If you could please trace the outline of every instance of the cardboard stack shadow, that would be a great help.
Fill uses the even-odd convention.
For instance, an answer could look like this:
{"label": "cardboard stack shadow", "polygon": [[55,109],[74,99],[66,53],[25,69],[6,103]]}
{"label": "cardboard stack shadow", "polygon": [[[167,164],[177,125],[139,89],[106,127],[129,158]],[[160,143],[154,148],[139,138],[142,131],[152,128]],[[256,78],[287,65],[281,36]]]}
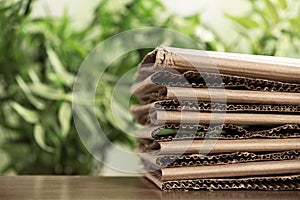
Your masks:
{"label": "cardboard stack shadow", "polygon": [[137,151],[142,161],[146,176],[159,187],[164,190],[233,189],[284,190],[300,190],[300,60],[295,59],[193,50],[182,49],[167,47],[159,47],[145,57],[139,66],[136,77],[137,83],[132,87],[132,91],[139,101],[139,105],[132,106],[131,111],[136,117],[136,122],[146,126],[136,132],[139,144]]}

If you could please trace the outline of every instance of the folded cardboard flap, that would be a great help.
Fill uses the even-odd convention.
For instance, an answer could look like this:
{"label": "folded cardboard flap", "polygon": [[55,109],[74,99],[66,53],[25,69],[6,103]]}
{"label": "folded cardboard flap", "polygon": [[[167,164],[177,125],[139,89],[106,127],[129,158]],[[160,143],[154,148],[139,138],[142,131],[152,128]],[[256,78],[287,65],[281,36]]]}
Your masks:
{"label": "folded cardboard flap", "polygon": [[[282,58],[278,57],[260,56],[232,53],[214,52],[174,48],[170,47],[159,47],[147,55],[140,64],[139,68],[148,67],[150,64],[161,65],[180,71],[189,71],[210,72],[249,77],[266,79],[287,82],[300,83],[300,60],[298,59]],[[140,75],[139,79],[143,79],[144,77]]]}
{"label": "folded cardboard flap", "polygon": [[300,150],[300,138],[289,138],[287,139],[251,139],[229,140],[216,140],[212,139],[200,140],[186,140],[164,141],[139,140],[139,146],[144,152],[148,152],[155,151],[159,155],[172,154],[172,155],[176,154],[180,155],[184,154],[203,153],[217,153],[240,152],[244,151],[251,152],[270,152],[279,151],[296,150]]}

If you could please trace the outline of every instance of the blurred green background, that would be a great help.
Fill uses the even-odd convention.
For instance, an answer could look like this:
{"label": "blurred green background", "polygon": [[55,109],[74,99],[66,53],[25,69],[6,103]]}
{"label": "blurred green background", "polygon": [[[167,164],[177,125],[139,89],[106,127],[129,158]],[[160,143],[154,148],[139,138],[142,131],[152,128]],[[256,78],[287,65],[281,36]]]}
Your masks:
{"label": "blurred green background", "polygon": [[[70,14],[69,7],[64,7],[64,13],[57,15],[38,0],[0,0],[0,7],[0,174],[98,174],[102,167],[101,163],[94,160],[84,147],[77,134],[72,117],[72,110],[71,106],[73,82],[77,71],[83,60],[98,43],[120,32],[134,28],[147,27],[163,27],[173,29],[188,35],[200,43],[207,50],[281,56],[300,58],[300,2],[296,0],[277,0],[187,1],[183,4],[179,1],[160,1],[124,0],[120,1],[112,0],[93,0],[90,9],[74,10]],[[95,94],[102,100],[97,104],[98,110],[97,115],[99,122],[109,138],[112,142],[121,144],[131,149],[135,148],[135,141],[116,127],[111,115],[110,106],[111,94],[115,81],[128,70],[136,66],[147,51],[132,52],[131,56],[125,56],[115,63],[114,69],[106,72],[107,79],[101,82],[103,89]],[[109,154],[109,144],[101,144],[104,159]],[[56,7],[61,9],[64,1],[53,1],[51,7]],[[213,21],[218,17],[223,20]],[[225,6],[226,11],[219,8]],[[203,18],[207,11],[211,12]],[[78,23],[73,23],[76,18]]]}

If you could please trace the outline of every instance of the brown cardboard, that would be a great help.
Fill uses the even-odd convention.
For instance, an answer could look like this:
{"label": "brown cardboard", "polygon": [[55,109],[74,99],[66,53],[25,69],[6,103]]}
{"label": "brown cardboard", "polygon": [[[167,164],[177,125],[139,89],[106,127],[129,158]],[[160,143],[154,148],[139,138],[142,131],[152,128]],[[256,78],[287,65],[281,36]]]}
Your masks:
{"label": "brown cardboard", "polygon": [[228,140],[214,140],[210,139],[202,140],[186,140],[164,141],[139,140],[139,147],[145,152],[150,152],[155,151],[159,155],[172,154],[176,154],[183,155],[181,154],[206,153],[206,152],[213,153],[243,152],[245,151],[250,152],[265,152],[295,150],[300,150],[300,138],[289,138],[285,139],[250,139]]}
{"label": "brown cardboard", "polygon": [[229,104],[194,101],[189,101],[167,100],[162,100],[164,101],[159,101],[148,104],[132,106],[130,109],[135,116],[137,122],[143,125],[147,125],[151,124],[151,122],[149,114],[155,110],[178,111],[192,111],[203,112],[201,111],[208,112],[231,112],[242,113],[240,112],[249,113],[300,113],[300,105],[283,105],[261,104],[241,104],[227,103]]}
{"label": "brown cardboard", "polygon": [[269,80],[263,79],[252,78],[239,76],[234,76],[222,74],[210,73],[204,73],[192,71],[187,71],[181,74],[163,69],[165,70],[154,71],[154,73],[152,74],[143,81],[139,82],[142,84],[151,83],[158,85],[178,87],[211,88],[218,88],[235,89],[252,90],[263,91],[300,92],[300,84],[295,84]]}
{"label": "brown cardboard", "polygon": [[222,103],[216,103],[201,101],[180,101],[176,100],[166,100],[158,101],[151,103],[143,105],[137,105],[130,107],[130,111],[136,115],[141,115],[148,114],[152,110],[156,110],[179,111],[203,111],[207,112],[211,111],[241,112],[274,112],[291,113],[300,112],[300,105],[283,105],[261,104],[250,104],[230,103],[226,104]]}
{"label": "brown cardboard", "polygon": [[164,47],[160,47],[147,55],[139,66],[137,77],[138,83],[132,87],[133,94],[138,97],[141,105],[130,108],[141,124],[150,125],[135,133],[139,138],[139,152],[148,152],[142,158],[145,168],[160,167],[160,171],[154,171],[145,175],[163,190],[235,189],[286,190],[300,190],[300,161],[299,157],[300,147],[300,103],[300,60],[284,58],[189,50]]}
{"label": "brown cardboard", "polygon": [[[159,47],[147,55],[141,63],[139,68],[149,67],[149,64],[153,63],[157,66],[161,65],[180,71],[190,71],[211,72],[215,72],[219,71],[219,73],[233,75],[265,79],[288,82],[300,83],[300,59],[295,59],[265,56],[260,56],[241,54],[217,52],[212,52],[196,50],[182,49],[167,47]],[[140,74],[139,79],[145,78]],[[150,74],[146,74],[147,77]]]}
{"label": "brown cardboard", "polygon": [[166,99],[192,100],[196,99],[202,101],[211,101],[233,103],[249,103],[270,104],[287,104],[291,105],[300,103],[300,93],[278,92],[265,92],[255,91],[233,90],[213,89],[197,88],[193,89],[189,88],[169,87],[171,88],[167,88],[167,92]]}
{"label": "brown cardboard", "polygon": [[197,154],[192,154],[174,155],[170,154],[162,155],[157,155],[154,153],[143,153],[137,155],[141,157],[144,165],[149,165],[153,168],[157,169],[169,167],[179,167],[202,166],[212,166],[219,165],[240,163],[253,162],[272,161],[289,160],[300,159],[300,150],[288,150],[290,151],[270,152],[235,152],[231,153],[211,154],[207,155]]}
{"label": "brown cardboard", "polygon": [[229,190],[227,189],[234,190],[239,190],[243,189],[252,190],[300,190],[300,175],[293,175],[263,176],[253,177],[231,178],[204,179],[175,180],[169,181],[161,181],[155,174],[151,173],[146,173],[145,176],[154,183],[162,190]]}
{"label": "brown cardboard", "polygon": [[156,101],[171,99],[175,99],[189,101],[207,101],[227,103],[267,104],[287,105],[298,105],[300,101],[300,93],[282,92],[276,92],[239,90],[222,89],[210,88],[199,88],[169,87],[150,84],[140,85],[134,87],[133,91],[134,95],[138,97],[141,104],[147,104]]}
{"label": "brown cardboard", "polygon": [[[134,133],[137,138],[142,138],[150,140],[163,141],[169,141],[181,139],[210,139],[239,139],[262,138],[278,139],[289,138],[295,138],[300,137],[300,126],[291,124],[270,126],[255,126],[243,127],[238,125],[228,124],[224,124],[216,126],[200,125],[194,125],[172,124],[164,124],[166,125],[152,126],[148,126],[140,129]],[[158,135],[157,132],[165,129],[175,130],[177,134],[170,134]],[[197,134],[197,132],[201,132],[203,134]]]}
{"label": "brown cardboard", "polygon": [[251,125],[262,125],[283,124],[300,124],[300,115],[276,114],[268,114],[246,113],[215,113],[201,112],[197,112],[181,111],[183,112],[175,111],[165,111],[157,110],[150,114],[152,124],[158,125],[163,124],[181,124],[179,123],[186,124],[216,124],[223,123],[228,124]]}
{"label": "brown cardboard", "polygon": [[296,159],[296,160],[273,161],[255,162],[242,163],[222,165],[210,166],[195,166],[191,167],[171,168],[164,168],[160,169],[161,177],[161,181],[179,180],[190,179],[215,178],[234,177],[238,177],[266,175],[271,175],[294,174],[300,174],[300,160]]}

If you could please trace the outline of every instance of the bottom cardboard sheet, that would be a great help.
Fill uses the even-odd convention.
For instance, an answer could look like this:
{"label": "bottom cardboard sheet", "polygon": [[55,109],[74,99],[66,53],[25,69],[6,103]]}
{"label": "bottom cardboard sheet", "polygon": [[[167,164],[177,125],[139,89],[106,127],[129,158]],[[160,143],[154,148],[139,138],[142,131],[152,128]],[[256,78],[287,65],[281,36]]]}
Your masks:
{"label": "bottom cardboard sheet", "polygon": [[146,173],[145,176],[162,190],[239,190],[243,189],[248,190],[300,190],[300,174],[286,175],[280,176],[270,176],[248,177],[233,178],[211,179],[196,179],[180,180],[162,181],[153,173]]}
{"label": "bottom cardboard sheet", "polygon": [[148,171],[156,172],[156,176],[162,181],[183,180],[192,179],[225,178],[236,177],[234,178],[243,177],[268,176],[284,175],[291,174],[300,174],[300,160],[296,159],[295,160],[273,161],[259,162],[255,162],[241,163],[221,165],[209,166],[181,167],[162,168],[158,170],[151,170],[151,167]]}

